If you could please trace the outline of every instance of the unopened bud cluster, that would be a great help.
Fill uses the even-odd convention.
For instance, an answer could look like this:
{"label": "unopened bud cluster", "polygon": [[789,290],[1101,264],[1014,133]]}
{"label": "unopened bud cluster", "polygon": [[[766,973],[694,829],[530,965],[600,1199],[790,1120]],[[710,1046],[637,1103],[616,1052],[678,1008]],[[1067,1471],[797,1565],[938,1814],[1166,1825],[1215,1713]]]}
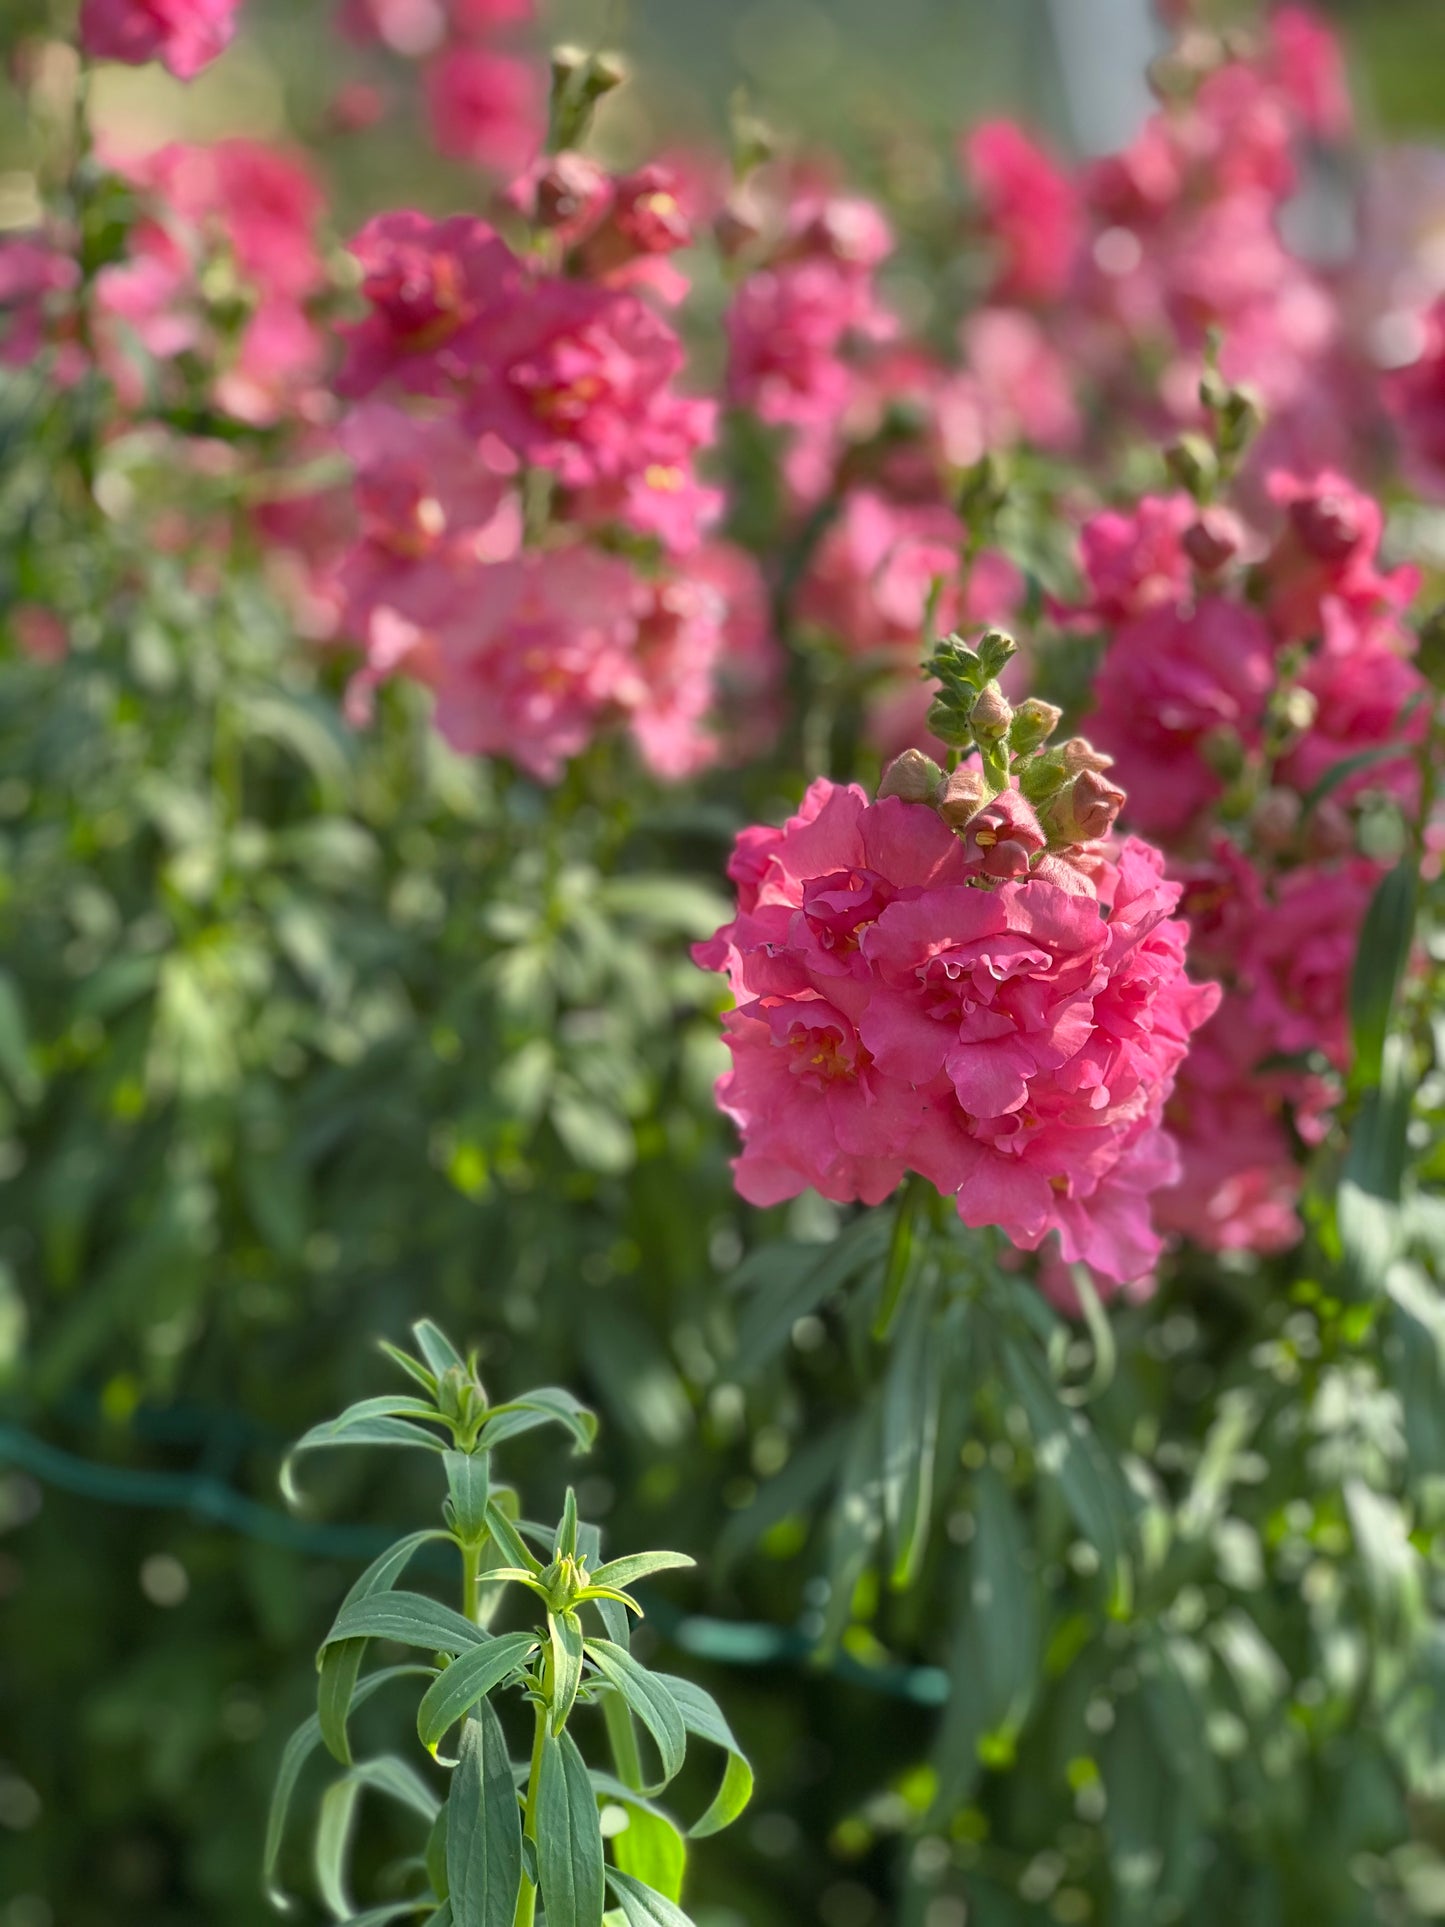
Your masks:
{"label": "unopened bud cluster", "polygon": [[947,773],[920,749],[905,750],[886,768],[877,795],[930,806],[970,846],[984,878],[994,881],[1024,875],[1045,854],[1060,855],[1107,838],[1125,801],[1124,792],[1105,777],[1113,761],[1079,736],[1049,747],[1063,712],[1055,706],[1034,696],[1012,705],[997,679],[1018,646],[1009,635],[990,629],[973,646],[954,634],[937,644],[927,668],[941,686],[928,712],[929,727],[952,749],[977,753]]}

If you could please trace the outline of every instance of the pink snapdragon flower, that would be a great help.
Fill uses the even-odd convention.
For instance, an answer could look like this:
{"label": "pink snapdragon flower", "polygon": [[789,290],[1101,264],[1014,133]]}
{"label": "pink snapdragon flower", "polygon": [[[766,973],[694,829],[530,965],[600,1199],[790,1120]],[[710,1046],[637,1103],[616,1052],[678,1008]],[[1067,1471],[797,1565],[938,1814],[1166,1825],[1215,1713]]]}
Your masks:
{"label": "pink snapdragon flower", "polygon": [[1001,120],[981,123],[965,137],[959,148],[964,167],[978,197],[982,225],[1000,256],[995,295],[1005,301],[1053,300],[1068,287],[1083,231],[1077,189],[1069,174],[1015,123]]}
{"label": "pink snapdragon flower", "polygon": [[1445,495],[1445,296],[1435,302],[1419,320],[1416,352],[1412,358],[1383,377],[1383,398],[1398,433],[1409,475],[1416,486],[1436,500]]}
{"label": "pink snapdragon flower", "polygon": [[1364,916],[1380,876],[1379,866],[1362,857],[1334,866],[1305,866],[1289,872],[1278,881],[1268,915],[1258,922],[1242,959],[1241,976],[1249,991],[1248,1016],[1276,1053],[1289,1054],[1320,1050],[1336,1068],[1345,1069],[1349,1056],[1347,990]]}
{"label": "pink snapdragon flower", "polygon": [[489,48],[462,43],[443,47],[427,65],[422,80],[432,137],[439,153],[494,172],[511,173],[525,166],[541,148],[546,132],[546,91],[543,72],[531,61]]}
{"label": "pink snapdragon flower", "polygon": [[221,54],[233,38],[240,0],[84,0],[79,24],[82,50],[93,58],[138,65],[157,59],[177,78],[191,79]]}
{"label": "pink snapdragon flower", "polygon": [[1191,563],[1183,542],[1184,533],[1195,521],[1199,511],[1186,495],[1144,496],[1130,511],[1108,510],[1087,520],[1080,534],[1081,563],[1091,592],[1091,611],[1107,623],[1121,622],[1166,603],[1177,603],[1186,593],[1191,583]]}
{"label": "pink snapdragon flower", "polygon": [[1141,831],[1166,836],[1180,833],[1223,790],[1223,781],[1207,758],[1214,735],[1249,747],[1258,741],[1266,700],[1275,683],[1274,642],[1263,620],[1249,607],[1221,596],[1207,596],[1194,605],[1163,603],[1121,625],[1099,669],[1091,728],[1100,746],[1116,757],[1116,776],[1130,794],[1129,820]]}
{"label": "pink snapdragon flower", "polygon": [[1159,1120],[1190,1035],[1215,1006],[1216,992],[1189,983],[1183,972],[1184,926],[1170,917],[1180,890],[1162,879],[1162,859],[1136,840],[1091,864],[1096,883],[1072,870],[1066,886],[1044,867],[994,883],[986,874],[990,839],[960,840],[930,808],[818,781],[782,831],[744,831],[730,869],[739,886],[739,915],[696,953],[702,964],[726,971],[738,1006],[726,1022],[734,1066],[718,1083],[719,1102],[744,1135],[736,1183],[749,1202],[772,1204],[812,1186],[838,1201],[880,1202],[912,1168],[952,1196],[965,1223],[998,1226],[1025,1250],[1058,1231],[1065,1261],[1087,1263],[1112,1280],[1137,1278],[1152,1266],[1161,1244],[1149,1221],[1148,1195],[1175,1175],[1178,1161]]}

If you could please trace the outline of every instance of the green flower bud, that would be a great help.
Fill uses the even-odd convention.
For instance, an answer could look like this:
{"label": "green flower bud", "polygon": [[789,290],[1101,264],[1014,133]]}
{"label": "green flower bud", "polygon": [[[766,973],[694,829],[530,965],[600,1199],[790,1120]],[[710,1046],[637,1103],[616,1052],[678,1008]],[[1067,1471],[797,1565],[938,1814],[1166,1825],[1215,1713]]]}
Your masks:
{"label": "green flower bud", "polygon": [[1206,502],[1217,486],[1220,478],[1218,457],[1206,439],[1198,434],[1189,433],[1181,436],[1165,450],[1165,461],[1171,475],[1197,502]]}
{"label": "green flower bud", "polygon": [[1062,709],[1038,698],[1030,697],[1016,707],[1009,733],[1009,745],[1016,754],[1028,755],[1040,748],[1052,735],[1062,717]]}

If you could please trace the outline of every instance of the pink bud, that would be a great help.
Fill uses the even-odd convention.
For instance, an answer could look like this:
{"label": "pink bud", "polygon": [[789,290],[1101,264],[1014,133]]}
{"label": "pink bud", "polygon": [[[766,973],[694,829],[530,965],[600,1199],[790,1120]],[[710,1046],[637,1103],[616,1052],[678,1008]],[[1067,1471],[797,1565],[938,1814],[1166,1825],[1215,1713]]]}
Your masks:
{"label": "pink bud", "polygon": [[899,754],[884,770],[877,793],[879,802],[893,795],[906,802],[933,805],[943,772],[933,760],[917,749],[908,749]]}
{"label": "pink bud", "polygon": [[955,829],[963,829],[990,799],[991,792],[987,781],[978,769],[960,766],[947,776],[938,803],[939,812],[945,822]]}
{"label": "pink bud", "polygon": [[1323,491],[1317,495],[1302,497],[1288,505],[1290,522],[1303,547],[1318,560],[1332,564],[1344,561],[1358,546],[1364,533],[1357,503],[1340,494]]}
{"label": "pink bud", "polygon": [[1293,841],[1301,818],[1301,800],[1295,792],[1283,789],[1271,789],[1261,796],[1252,813],[1251,826],[1256,842],[1265,850],[1277,852],[1287,849]]}
{"label": "pink bud", "polygon": [[1182,546],[1192,562],[1205,574],[1213,574],[1225,567],[1239,553],[1244,541],[1244,528],[1238,517],[1230,510],[1216,506],[1203,509],[1195,521],[1182,533]]}

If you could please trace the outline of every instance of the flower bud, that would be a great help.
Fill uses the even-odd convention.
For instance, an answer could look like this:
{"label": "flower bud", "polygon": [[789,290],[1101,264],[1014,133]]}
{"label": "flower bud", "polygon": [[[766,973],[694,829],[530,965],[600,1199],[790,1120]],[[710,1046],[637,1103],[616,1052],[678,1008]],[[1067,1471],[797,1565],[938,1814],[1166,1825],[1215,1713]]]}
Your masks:
{"label": "flower bud", "polygon": [[1290,503],[1288,512],[1291,525],[1302,546],[1319,561],[1330,564],[1342,563],[1358,547],[1364,532],[1357,503],[1344,495],[1323,491],[1315,495],[1302,497]]}
{"label": "flower bud", "polygon": [[764,223],[760,210],[743,194],[734,196],[716,215],[713,225],[714,238],[723,259],[733,260],[757,241],[763,233]]}
{"label": "flower bud", "polygon": [[937,793],[937,808],[944,822],[954,829],[963,829],[990,800],[993,793],[983,773],[974,767],[962,766],[949,773]]}
{"label": "flower bud", "polygon": [[610,185],[605,171],[585,155],[568,151],[552,156],[536,179],[535,196],[535,218],[538,225],[550,231],[562,231],[570,237],[589,226],[604,210],[610,194]]}
{"label": "flower bud", "polygon": [[1093,842],[1107,836],[1126,800],[1125,792],[1094,770],[1083,769],[1070,786],[1058,792],[1045,808],[1041,819],[1052,844],[1070,844]]}
{"label": "flower bud", "polygon": [[906,802],[933,806],[938,789],[943,780],[943,772],[934,761],[918,749],[907,749],[892,760],[884,771],[878,788],[877,797],[879,802],[892,795]]}
{"label": "flower bud", "polygon": [[1219,464],[1214,450],[1202,436],[1191,433],[1181,436],[1165,450],[1165,461],[1171,475],[1196,501],[1205,501],[1219,481]]}
{"label": "flower bud", "polygon": [[1245,764],[1245,748],[1237,732],[1226,726],[1220,726],[1205,733],[1199,744],[1200,753],[1207,764],[1215,773],[1228,782],[1242,774]]}
{"label": "flower bud", "polygon": [[1014,710],[995,681],[989,682],[978,695],[969,712],[969,722],[975,737],[980,743],[998,743],[1008,736],[1014,717]]}
{"label": "flower bud", "polygon": [[1009,745],[1015,753],[1023,755],[1031,754],[1050,738],[1062,717],[1062,709],[1035,697],[1029,697],[1016,707],[1009,731]]}
{"label": "flower bud", "polygon": [[1284,728],[1293,736],[1302,734],[1310,729],[1318,713],[1318,699],[1312,692],[1301,687],[1296,687],[1286,692],[1278,706],[1277,715]]}
{"label": "flower bud", "polygon": [[1238,517],[1227,508],[1213,506],[1202,509],[1198,519],[1185,530],[1181,539],[1185,552],[1196,567],[1206,574],[1213,574],[1224,568],[1239,552],[1244,542],[1244,528]]}
{"label": "flower bud", "polygon": [[1326,798],[1310,813],[1305,826],[1305,849],[1308,856],[1316,860],[1337,858],[1354,852],[1356,844],[1353,824],[1347,811],[1337,802]]}
{"label": "flower bud", "polygon": [[1293,791],[1276,788],[1267,791],[1259,798],[1251,814],[1250,825],[1256,843],[1264,850],[1277,853],[1286,850],[1293,843],[1301,818],[1301,798]]}
{"label": "flower bud", "polygon": [[1085,738],[1077,736],[1066,740],[1060,749],[1066,774],[1072,776],[1084,771],[1103,772],[1113,766],[1114,757],[1097,749]]}

